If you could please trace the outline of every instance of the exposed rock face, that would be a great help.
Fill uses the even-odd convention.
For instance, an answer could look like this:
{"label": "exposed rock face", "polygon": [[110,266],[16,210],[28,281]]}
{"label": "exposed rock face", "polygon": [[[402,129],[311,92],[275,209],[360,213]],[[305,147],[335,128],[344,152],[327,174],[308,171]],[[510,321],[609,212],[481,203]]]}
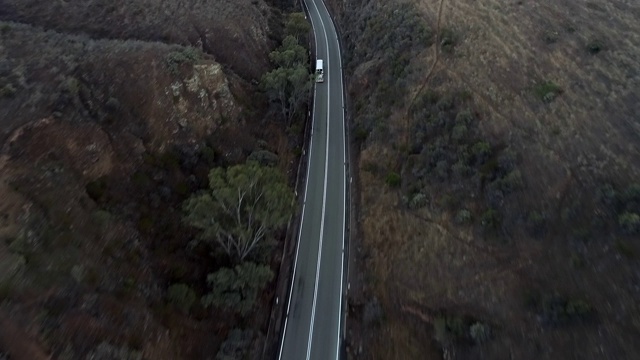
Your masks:
{"label": "exposed rock face", "polygon": [[[272,10],[261,1],[125,1],[53,2],[0,0],[0,36],[0,330],[0,359],[5,352],[18,359],[20,354],[32,354],[28,359],[118,355],[156,359],[205,358],[214,356],[228,329],[236,326],[236,319],[226,315],[213,317],[196,304],[189,315],[178,312],[165,300],[166,287],[173,283],[201,284],[212,267],[210,254],[198,254],[186,246],[194,236],[181,222],[181,203],[190,193],[206,186],[208,170],[214,166],[243,160],[255,146],[257,132],[271,149],[281,145],[285,130],[259,123],[266,103],[256,92],[255,81],[268,67],[267,20]],[[21,343],[14,341],[17,333],[28,333]]]}

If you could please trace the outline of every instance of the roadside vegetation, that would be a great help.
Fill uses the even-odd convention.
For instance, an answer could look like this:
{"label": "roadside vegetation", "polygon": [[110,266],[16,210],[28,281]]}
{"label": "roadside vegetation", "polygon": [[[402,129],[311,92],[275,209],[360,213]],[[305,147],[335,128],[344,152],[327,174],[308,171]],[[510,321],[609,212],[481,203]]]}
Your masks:
{"label": "roadside vegetation", "polygon": [[[283,38],[298,41],[305,55],[293,64],[274,60],[274,67],[293,65],[308,69],[304,15],[287,15],[263,2],[222,3],[198,5],[153,3],[141,8],[139,2],[99,4],[49,4],[8,2],[12,10],[0,14],[0,80],[0,170],[0,357],[39,359],[111,358],[150,359],[249,357],[262,353],[286,225],[292,213],[293,185],[305,118],[306,95],[295,101],[295,114],[284,117],[257,83],[270,69],[269,48],[280,52]],[[251,26],[254,31],[232,40],[231,29],[215,28],[225,23]],[[173,19],[160,25],[167,32],[159,38],[154,29],[168,8]],[[238,189],[246,194],[234,208],[242,217],[232,216],[223,209],[233,205]],[[229,41],[235,45],[236,52],[227,52]],[[59,18],[60,12],[68,15],[63,25]],[[226,13],[224,21],[209,21]]]}
{"label": "roadside vegetation", "polygon": [[[640,351],[633,340],[640,332],[631,319],[637,315],[635,283],[638,257],[636,189],[639,157],[628,144],[638,142],[634,116],[638,112],[636,95],[627,77],[631,59],[640,53],[640,38],[618,41],[621,29],[632,26],[634,9],[594,5],[587,10],[565,0],[541,9],[523,1],[508,7],[493,1],[484,4],[466,0],[458,2],[422,1],[414,3],[358,1],[332,8],[342,13],[339,24],[343,30],[352,115],[351,130],[359,170],[354,176],[358,220],[352,252],[356,258],[351,280],[348,352],[355,358],[401,358],[494,359],[506,354],[521,359],[632,357]],[[607,14],[607,25],[591,27],[597,16]],[[396,67],[403,58],[407,65]]]}

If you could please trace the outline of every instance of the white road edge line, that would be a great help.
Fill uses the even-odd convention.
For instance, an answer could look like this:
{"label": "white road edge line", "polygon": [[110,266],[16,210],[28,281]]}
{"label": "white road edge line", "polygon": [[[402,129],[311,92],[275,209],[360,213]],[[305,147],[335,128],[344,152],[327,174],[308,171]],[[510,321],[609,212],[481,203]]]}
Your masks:
{"label": "white road edge line", "polygon": [[[325,173],[323,195],[323,201],[321,222],[320,237],[317,263],[315,284],[313,300],[311,321],[309,335],[306,360],[309,360],[312,343],[316,309],[317,299],[317,293],[319,282],[320,267],[322,252],[322,248],[324,232],[324,226],[326,210],[327,184],[328,172],[330,124],[330,97],[329,90],[330,74],[328,70],[326,73],[327,107],[326,122],[327,120],[326,137],[325,162]],[[329,47],[328,43],[329,39],[326,32],[326,28],[318,7],[313,0],[312,3],[315,8],[321,24],[325,37],[327,62],[327,69],[330,69],[330,64]]]}
{"label": "white road edge line", "polygon": [[[337,327],[336,360],[339,359],[341,339],[340,333],[341,326],[342,312],[344,272],[346,223],[347,195],[346,190],[347,160],[346,161],[347,147],[344,111],[344,88],[342,72],[342,62],[339,69],[339,76],[341,96],[340,98],[342,111],[341,110],[343,143],[344,148],[343,153],[343,195],[344,199],[342,237],[341,269],[340,284],[340,300]],[[338,58],[342,61],[340,44],[336,36],[336,38],[338,53]],[[324,0],[321,1],[326,12],[330,15],[325,3]],[[334,29],[334,33],[338,36],[338,34],[332,20],[331,25]]]}
{"label": "white road edge line", "polygon": [[[295,282],[299,250],[301,238],[302,226],[305,212],[310,169],[310,163],[313,145],[313,130],[315,123],[315,110],[312,114],[312,119],[310,141],[307,165],[307,174],[305,182],[305,191],[303,201],[303,205],[297,241],[296,252],[294,261],[294,265],[291,288],[290,287],[289,297],[283,330],[281,344],[278,359],[281,360],[283,351],[286,334],[287,326],[291,303],[292,295]],[[311,16],[309,16],[312,23],[312,27],[314,30],[314,38],[316,49],[317,47],[317,38],[316,33]],[[316,106],[316,86],[314,83],[314,111]]]}

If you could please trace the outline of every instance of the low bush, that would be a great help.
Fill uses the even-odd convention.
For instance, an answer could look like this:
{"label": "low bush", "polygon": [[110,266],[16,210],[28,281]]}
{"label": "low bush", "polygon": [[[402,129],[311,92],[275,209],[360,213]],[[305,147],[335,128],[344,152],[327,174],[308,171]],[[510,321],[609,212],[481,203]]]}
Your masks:
{"label": "low bush", "polygon": [[471,338],[475,343],[480,344],[486,343],[490,339],[491,335],[491,330],[490,326],[481,322],[476,322],[469,327],[469,334]]}
{"label": "low bush", "polygon": [[192,64],[201,59],[202,53],[198,49],[191,47],[186,47],[179,51],[174,51],[169,53],[165,58],[165,63],[172,75],[177,75],[179,72],[179,67],[183,64],[188,63]]}
{"label": "low bush", "polygon": [[14,85],[10,84],[5,84],[0,90],[0,97],[13,97],[15,94],[17,90]]}
{"label": "low bush", "polygon": [[396,188],[400,186],[401,184],[401,177],[398,173],[394,172],[391,172],[387,174],[385,181],[388,186],[392,188]]}
{"label": "low bush", "polygon": [[88,183],[85,187],[88,196],[95,201],[98,202],[103,199],[107,189],[107,179],[104,175],[95,180]]}
{"label": "low bush", "polygon": [[543,102],[548,103],[554,100],[558,96],[562,93],[562,88],[557,84],[552,81],[546,81],[535,85],[534,90],[535,95]]}
{"label": "low bush", "polygon": [[603,43],[601,41],[597,40],[590,40],[586,46],[587,51],[591,54],[594,55],[602,51],[604,47]]}
{"label": "low bush", "polygon": [[586,301],[578,299],[567,299],[558,295],[550,295],[537,300],[535,307],[537,310],[539,321],[544,325],[554,327],[571,324],[589,319],[594,313],[594,309]]}
{"label": "low bush", "polygon": [[408,205],[410,209],[418,209],[422,208],[428,204],[428,198],[425,194],[421,193],[415,193],[410,197]]}
{"label": "low bush", "polygon": [[630,234],[636,234],[640,233],[640,216],[636,213],[629,212],[625,212],[618,217],[618,223],[621,228],[625,233]]}
{"label": "low bush", "polygon": [[247,161],[254,161],[264,166],[273,166],[277,165],[279,158],[276,154],[267,150],[258,150],[254,151],[248,156]]}
{"label": "low bush", "polygon": [[190,310],[195,302],[196,298],[196,294],[194,290],[186,284],[182,283],[177,283],[179,284],[174,284],[169,287],[167,293],[167,300],[172,304],[185,313],[189,313]]}
{"label": "low bush", "polygon": [[466,209],[462,209],[457,212],[457,213],[455,217],[455,222],[459,224],[465,224],[471,222],[472,218],[472,215],[470,211]]}

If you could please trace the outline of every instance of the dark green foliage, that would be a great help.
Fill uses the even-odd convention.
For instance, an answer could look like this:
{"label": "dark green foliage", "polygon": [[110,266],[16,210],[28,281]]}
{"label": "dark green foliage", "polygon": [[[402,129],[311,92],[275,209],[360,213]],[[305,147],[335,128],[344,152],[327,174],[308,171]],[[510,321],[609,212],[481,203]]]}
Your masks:
{"label": "dark green foliage", "polygon": [[293,36],[289,35],[283,41],[281,46],[269,55],[272,62],[277,67],[263,76],[260,83],[262,90],[266,92],[271,102],[277,104],[287,125],[290,125],[295,116],[298,114],[308,99],[309,92],[312,88],[313,78],[309,73],[307,64],[308,62],[308,54],[306,49],[302,46],[298,44],[298,40]]}
{"label": "dark green foliage", "polygon": [[344,53],[347,70],[351,71],[359,64],[370,63],[366,71],[365,78],[376,80],[369,82],[373,85],[369,90],[366,98],[356,105],[356,123],[360,123],[368,133],[377,136],[383,136],[385,127],[379,124],[386,122],[389,117],[387,113],[392,107],[400,105],[405,99],[409,88],[406,83],[406,79],[409,72],[411,63],[416,54],[430,45],[433,37],[425,26],[420,14],[416,9],[414,5],[409,3],[395,4],[381,2],[373,5],[367,11],[348,13],[346,21],[353,24],[345,34],[347,48]]}
{"label": "dark green foliage", "polygon": [[105,106],[106,110],[112,113],[116,112],[117,111],[121,108],[121,104],[120,103],[116,98],[112,97],[110,97],[105,104]]}
{"label": "dark green foliage", "polygon": [[451,52],[458,42],[459,40],[459,36],[453,29],[449,28],[445,28],[441,30],[440,39],[440,46],[444,52]]}
{"label": "dark green foliage", "polygon": [[307,40],[309,34],[311,30],[311,25],[305,16],[304,12],[297,12],[288,14],[285,24],[285,31],[287,35],[294,36],[297,40],[300,45],[306,45]]}
{"label": "dark green foliage", "polygon": [[214,273],[207,275],[207,281],[211,288],[211,292],[202,298],[202,302],[205,307],[213,305],[230,309],[239,313],[244,316],[254,307],[258,294],[273,277],[273,273],[268,266],[260,265],[250,262],[243,262],[232,269],[228,268],[223,268]]}
{"label": "dark green foliage", "polygon": [[232,259],[242,261],[267,240],[273,232],[286,224],[293,212],[293,192],[288,186],[284,176],[277,168],[260,165],[254,161],[226,168],[213,168],[209,174],[209,189],[203,193],[195,194],[184,202],[185,222],[201,231],[200,240],[219,245]]}
{"label": "dark green foliage", "polygon": [[181,64],[192,64],[196,62],[202,58],[202,53],[198,49],[191,47],[186,47],[178,51],[174,51],[169,53],[165,58],[165,63],[172,75],[178,75]]}
{"label": "dark green foliage", "polygon": [[15,94],[17,90],[14,85],[10,84],[5,84],[0,90],[0,97],[13,97]]}
{"label": "dark green foliage", "polygon": [[462,209],[457,212],[455,219],[456,223],[460,224],[464,224],[469,223],[472,219],[472,215],[470,211],[466,209]]}
{"label": "dark green foliage", "polygon": [[247,358],[251,351],[251,347],[253,340],[255,337],[254,331],[248,330],[232,329],[216,354],[215,360],[242,360]]}
{"label": "dark green foliage", "polygon": [[248,156],[247,161],[253,161],[257,162],[262,165],[267,166],[274,166],[278,163],[279,157],[275,154],[267,150],[255,150]]}
{"label": "dark green foliage", "polygon": [[474,158],[476,163],[483,164],[490,156],[492,151],[491,146],[487,141],[482,140],[477,142],[473,145],[471,149],[471,153]]}
{"label": "dark green foliage", "polygon": [[469,333],[472,340],[477,344],[482,344],[487,342],[491,337],[491,330],[490,326],[481,322],[476,322],[469,327]]}
{"label": "dark green foliage", "polygon": [[597,40],[594,39],[589,42],[586,47],[587,51],[591,54],[594,55],[602,51],[604,47],[603,43],[601,41]]}
{"label": "dark green foliage", "polygon": [[395,188],[399,187],[401,184],[401,177],[398,173],[394,172],[389,172],[391,173],[388,173],[385,180],[386,184],[390,187]]}
{"label": "dark green foliage", "polygon": [[589,304],[582,300],[567,300],[559,296],[551,296],[544,299],[543,298],[540,315],[540,320],[544,325],[553,326],[557,326],[585,319],[593,313],[593,310]]}
{"label": "dark green foliage", "polygon": [[209,146],[204,146],[202,147],[201,152],[201,157],[205,162],[208,165],[213,165],[215,162],[216,158],[216,154],[214,149]]}
{"label": "dark green foliage", "polygon": [[636,252],[631,244],[627,242],[620,240],[616,240],[614,246],[617,251],[622,255],[628,259],[635,259],[636,257]]}
{"label": "dark green foliage", "polygon": [[640,233],[640,217],[637,213],[625,212],[618,217],[618,221],[619,225],[624,232],[628,234],[636,234]]}
{"label": "dark green foliage", "polygon": [[107,177],[103,176],[91,182],[86,185],[85,189],[87,193],[90,198],[97,202],[103,199],[103,195],[104,196],[107,189]]}
{"label": "dark green foliage", "polygon": [[4,35],[8,34],[11,30],[11,26],[9,24],[3,23],[4,24],[0,25],[0,35]]}
{"label": "dark green foliage", "polygon": [[559,38],[559,34],[557,31],[549,29],[549,30],[544,31],[542,38],[545,42],[545,43],[550,44],[557,42]]}
{"label": "dark green foliage", "polygon": [[169,287],[167,293],[167,298],[169,302],[170,302],[184,313],[188,313],[193,305],[196,299],[196,295],[193,289],[187,285],[183,283],[177,283],[179,284],[174,284]]}
{"label": "dark green foliage", "polygon": [[525,300],[525,305],[537,314],[539,320],[543,325],[553,327],[574,324],[578,322],[589,320],[595,314],[595,310],[584,300],[572,298],[566,298],[557,294],[548,295],[542,294],[537,291],[530,290],[526,292]]}
{"label": "dark green foliage", "polygon": [[537,211],[533,211],[529,213],[527,220],[527,227],[530,234],[535,237],[539,237],[543,236],[546,230],[546,218],[544,214]]}
{"label": "dark green foliage", "polygon": [[442,315],[436,317],[433,324],[434,328],[434,335],[435,339],[442,346],[447,346],[462,340],[467,336],[468,328],[463,318],[459,316],[448,316]]}
{"label": "dark green foliage", "polygon": [[501,217],[499,213],[499,212],[494,209],[489,209],[483,213],[481,217],[481,225],[486,229],[497,229],[499,226],[501,221]]}
{"label": "dark green foliage", "polygon": [[552,81],[546,81],[535,85],[533,90],[535,95],[543,102],[548,103],[554,100],[558,96],[562,93],[562,88],[557,84]]}
{"label": "dark green foliage", "polygon": [[369,135],[369,131],[361,124],[357,124],[354,129],[353,134],[354,132],[354,139],[359,143],[366,141],[366,140]]}
{"label": "dark green foliage", "polygon": [[422,208],[428,204],[429,200],[427,196],[424,194],[419,192],[411,195],[409,201],[408,200],[408,205],[410,209],[418,209]]}

